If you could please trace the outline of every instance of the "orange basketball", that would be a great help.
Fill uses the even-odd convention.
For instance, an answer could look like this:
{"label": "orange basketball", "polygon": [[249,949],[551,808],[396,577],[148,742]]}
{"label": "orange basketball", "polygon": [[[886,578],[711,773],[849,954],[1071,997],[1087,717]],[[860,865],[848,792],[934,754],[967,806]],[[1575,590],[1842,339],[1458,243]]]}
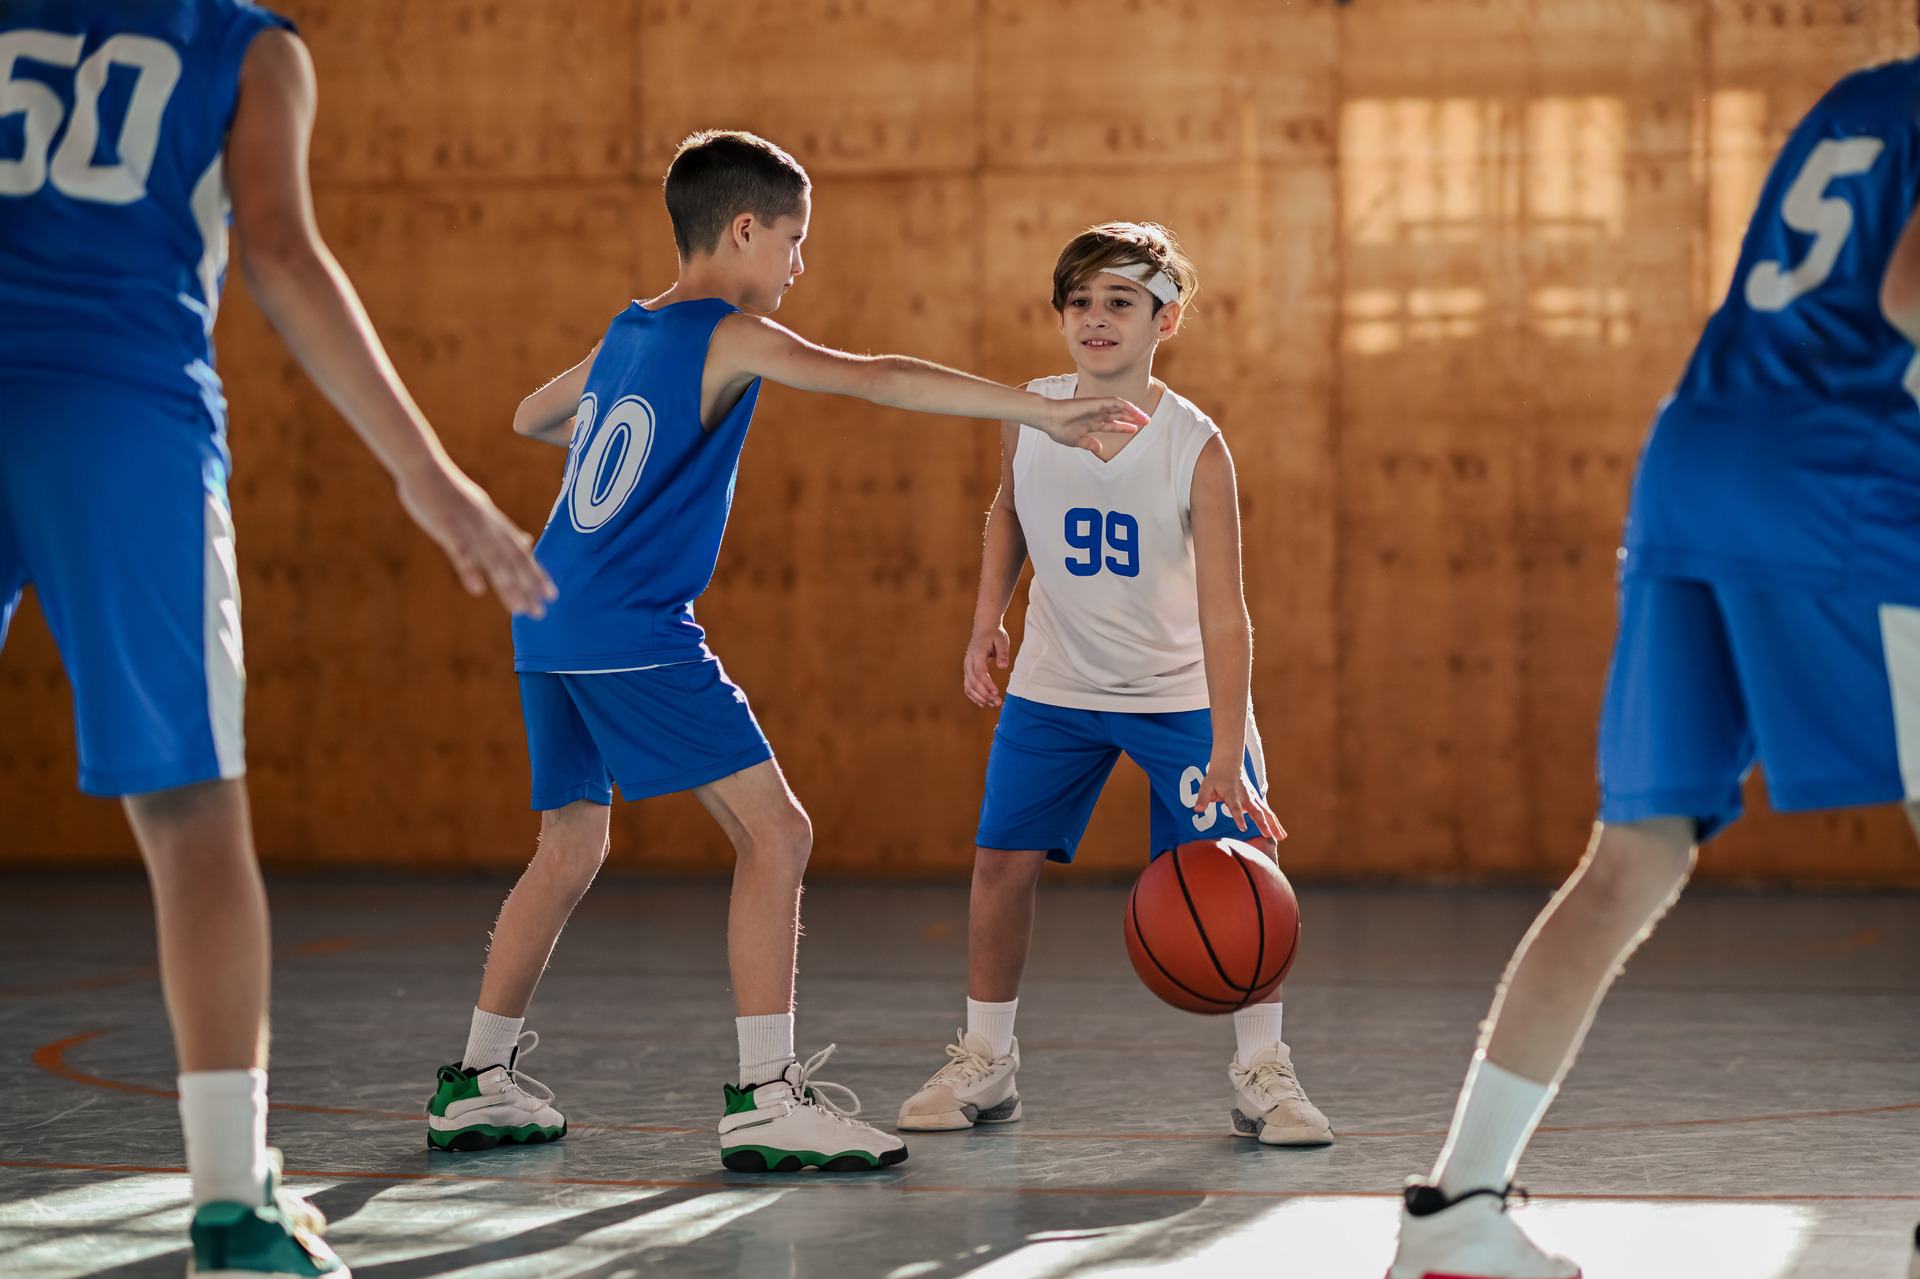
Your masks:
{"label": "orange basketball", "polygon": [[1154,859],[1141,874],[1129,896],[1125,917],[1126,945],[1135,970],[1149,990],[1171,1005],[1195,1013],[1225,1014],[1268,998],[1283,980],[1296,954],[1300,930],[1299,909],[1293,889],[1273,860],[1254,847],[1231,838],[1189,842]]}

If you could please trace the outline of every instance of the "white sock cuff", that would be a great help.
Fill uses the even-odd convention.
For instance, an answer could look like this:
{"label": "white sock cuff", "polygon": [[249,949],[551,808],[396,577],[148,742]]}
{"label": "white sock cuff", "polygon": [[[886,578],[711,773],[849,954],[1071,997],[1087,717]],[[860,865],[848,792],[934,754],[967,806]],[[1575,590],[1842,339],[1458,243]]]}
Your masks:
{"label": "white sock cuff", "polygon": [[967,1030],[986,1039],[993,1057],[1002,1057],[1011,1052],[1019,999],[1002,1002],[977,1001],[970,996],[967,1000]]}
{"label": "white sock cuff", "polygon": [[794,1059],[795,1015],[792,1012],[736,1017],[740,1086],[772,1082]]}
{"label": "white sock cuff", "polygon": [[1529,1140],[1556,1095],[1558,1085],[1526,1079],[1489,1061],[1484,1050],[1477,1052],[1467,1074],[1448,1140],[1434,1171],[1433,1182],[1449,1195],[1476,1189],[1501,1189],[1508,1185]]}
{"label": "white sock cuff", "polygon": [[221,1098],[254,1095],[265,1098],[267,1089],[267,1072],[261,1069],[234,1069],[180,1073],[177,1077],[177,1086],[183,1100],[189,1097]]}
{"label": "white sock cuff", "polygon": [[1267,1048],[1282,1042],[1283,1017],[1281,1003],[1264,1003],[1238,1009],[1232,1014],[1236,1041],[1236,1059],[1241,1066],[1249,1066],[1255,1057]]}
{"label": "white sock cuff", "polygon": [[501,1016],[484,1011],[476,1006],[473,1011],[468,1041],[462,1060],[463,1068],[481,1069],[510,1064],[526,1019]]}

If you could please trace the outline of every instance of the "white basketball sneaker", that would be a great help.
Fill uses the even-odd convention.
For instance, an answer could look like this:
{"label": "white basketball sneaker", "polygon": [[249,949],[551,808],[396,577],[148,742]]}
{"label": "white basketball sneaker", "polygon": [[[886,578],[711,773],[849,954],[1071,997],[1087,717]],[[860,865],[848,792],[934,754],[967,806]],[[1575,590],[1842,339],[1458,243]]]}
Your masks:
{"label": "white basketball sneaker", "polygon": [[1512,1220],[1507,1211],[1509,1195],[1524,1191],[1486,1189],[1469,1191],[1449,1201],[1437,1187],[1416,1183],[1407,1186],[1396,1255],[1386,1279],[1580,1279],[1581,1268],[1569,1259],[1543,1251]]}
{"label": "white basketball sneaker", "polygon": [[1236,1094],[1230,1122],[1233,1135],[1257,1139],[1261,1144],[1273,1146],[1310,1147],[1330,1145],[1335,1139],[1327,1117],[1307,1098],[1295,1074],[1288,1046],[1279,1042],[1259,1052],[1250,1065],[1242,1066],[1236,1056],[1229,1064],[1229,1077]]}
{"label": "white basketball sneaker", "polygon": [[945,1049],[949,1059],[901,1108],[897,1126],[902,1131],[960,1131],[980,1124],[1013,1122],[1022,1116],[1016,1081],[1020,1053],[1015,1039],[1007,1055],[994,1057],[985,1038],[977,1033],[956,1030],[956,1042]]}
{"label": "white basketball sneaker", "polygon": [[[842,1085],[814,1080],[811,1075],[834,1053],[831,1044],[803,1064],[794,1062],[780,1079],[750,1088],[724,1087],[726,1110],[718,1126],[723,1166],[737,1172],[796,1172],[811,1166],[831,1172],[863,1171],[896,1165],[908,1157],[904,1141],[857,1120],[861,1107],[858,1096]],[[848,1103],[844,1107],[828,1099],[827,1092],[842,1094]]]}
{"label": "white basketball sneaker", "polygon": [[560,1140],[567,1135],[566,1120],[554,1106],[554,1092],[517,1069],[518,1061],[533,1051],[539,1041],[536,1031],[523,1031],[507,1065],[476,1070],[455,1064],[444,1066],[438,1072],[436,1091],[427,1106],[429,1150],[474,1151],[490,1149],[505,1144],[533,1144]]}

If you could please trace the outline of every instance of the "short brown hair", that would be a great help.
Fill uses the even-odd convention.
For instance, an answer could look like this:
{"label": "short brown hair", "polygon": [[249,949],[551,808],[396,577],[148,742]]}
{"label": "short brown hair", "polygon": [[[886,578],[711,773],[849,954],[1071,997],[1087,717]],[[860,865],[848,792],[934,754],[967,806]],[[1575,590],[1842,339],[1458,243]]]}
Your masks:
{"label": "short brown hair", "polygon": [[[1158,223],[1116,221],[1089,227],[1073,238],[1060,252],[1053,274],[1052,307],[1062,312],[1070,295],[1099,273],[1120,266],[1147,265],[1164,272],[1176,283],[1183,308],[1190,306],[1200,286],[1193,264],[1170,231]],[[1163,304],[1157,296],[1153,302],[1153,313],[1157,315]]]}
{"label": "short brown hair", "polygon": [[664,178],[664,192],[678,252],[683,259],[716,250],[729,223],[743,211],[767,221],[798,214],[811,184],[805,169],[782,148],[748,131],[706,130],[689,135],[679,146]]}

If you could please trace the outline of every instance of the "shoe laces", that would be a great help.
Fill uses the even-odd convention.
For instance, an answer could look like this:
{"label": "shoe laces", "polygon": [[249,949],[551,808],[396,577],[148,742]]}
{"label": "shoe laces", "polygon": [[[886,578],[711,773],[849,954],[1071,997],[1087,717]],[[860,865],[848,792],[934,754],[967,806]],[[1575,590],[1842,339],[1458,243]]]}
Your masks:
{"label": "shoe laces", "polygon": [[518,1062],[537,1048],[539,1041],[538,1033],[527,1029],[519,1035],[516,1048],[509,1065],[504,1067],[507,1077],[507,1090],[520,1092],[531,1100],[544,1104],[550,1104],[555,1098],[554,1092],[539,1081],[519,1071],[516,1067]]}
{"label": "shoe laces", "polygon": [[1270,1056],[1251,1067],[1242,1066],[1236,1058],[1230,1066],[1230,1077],[1235,1086],[1258,1095],[1274,1104],[1284,1101],[1308,1102],[1290,1061]]}
{"label": "shoe laces", "polygon": [[[833,1054],[838,1045],[830,1044],[797,1067],[796,1073],[791,1082],[800,1104],[814,1106],[823,1113],[837,1120],[852,1123],[861,1112],[862,1105],[856,1093],[850,1088],[837,1083],[813,1079],[814,1074]],[[839,1094],[845,1098],[846,1105],[839,1104],[829,1096],[829,1092]]]}
{"label": "shoe laces", "polygon": [[945,1051],[950,1060],[938,1070],[929,1082],[929,1086],[940,1084],[969,1086],[992,1071],[992,1062],[984,1055],[966,1046],[966,1033],[956,1030],[956,1041],[946,1046]]}

